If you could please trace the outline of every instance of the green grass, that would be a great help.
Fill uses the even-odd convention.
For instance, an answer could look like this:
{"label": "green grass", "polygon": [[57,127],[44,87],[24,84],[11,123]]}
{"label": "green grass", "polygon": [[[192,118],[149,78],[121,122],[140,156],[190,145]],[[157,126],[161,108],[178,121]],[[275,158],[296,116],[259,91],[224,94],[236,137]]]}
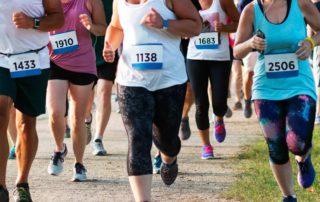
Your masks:
{"label": "green grass", "polygon": [[[235,184],[230,187],[226,192],[222,194],[222,198],[238,200],[246,202],[280,202],[282,196],[273,176],[268,161],[268,154],[267,147],[264,141],[260,141],[252,146],[250,146],[236,158],[235,163],[239,173],[238,179]],[[314,129],[314,136],[313,141],[314,149],[312,155],[313,163],[318,175],[313,187],[315,191],[314,192],[310,192],[299,187],[296,180],[297,168],[296,164],[292,155],[291,156],[291,161],[293,165],[294,171],[295,192],[299,202],[320,202],[320,131],[320,126]]]}

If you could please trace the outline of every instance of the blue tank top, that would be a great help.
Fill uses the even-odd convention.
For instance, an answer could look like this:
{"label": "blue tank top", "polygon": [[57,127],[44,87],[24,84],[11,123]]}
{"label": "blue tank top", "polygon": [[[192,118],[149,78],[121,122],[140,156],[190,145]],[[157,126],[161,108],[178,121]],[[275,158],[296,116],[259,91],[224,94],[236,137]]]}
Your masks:
{"label": "blue tank top", "polygon": [[[292,0],[288,15],[282,23],[278,24],[273,24],[265,17],[258,4],[257,0],[255,0],[254,7],[254,29],[255,33],[259,29],[265,34],[267,46],[263,54],[259,55],[254,71],[253,84],[252,92],[253,91],[252,99],[281,100],[287,99],[302,94],[311,96],[312,98],[316,100],[316,96],[314,80],[311,68],[308,60],[292,59],[296,62],[291,64],[289,59],[283,62],[275,62],[276,58],[284,58],[284,54],[293,53],[298,49],[298,42],[307,37],[306,25],[297,0]],[[289,68],[297,66],[296,71],[281,71],[284,70],[292,70]],[[268,63],[272,58],[273,64]],[[276,54],[272,56],[269,54]]]}

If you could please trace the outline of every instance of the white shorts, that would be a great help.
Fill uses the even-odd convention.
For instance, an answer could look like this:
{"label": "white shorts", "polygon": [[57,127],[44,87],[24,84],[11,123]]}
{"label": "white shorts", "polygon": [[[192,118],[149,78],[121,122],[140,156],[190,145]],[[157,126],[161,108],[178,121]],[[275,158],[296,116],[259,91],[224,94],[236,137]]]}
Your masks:
{"label": "white shorts", "polygon": [[253,71],[254,69],[255,63],[256,65],[257,55],[258,55],[257,52],[251,52],[244,58],[243,59],[243,67],[244,73],[248,73]]}

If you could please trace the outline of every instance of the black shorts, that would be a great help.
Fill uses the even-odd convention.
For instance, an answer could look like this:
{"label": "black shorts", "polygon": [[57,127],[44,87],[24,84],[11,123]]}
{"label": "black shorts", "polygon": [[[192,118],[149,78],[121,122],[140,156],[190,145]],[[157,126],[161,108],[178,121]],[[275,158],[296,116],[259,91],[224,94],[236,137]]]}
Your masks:
{"label": "black shorts", "polygon": [[94,74],[84,73],[75,72],[67,70],[64,69],[52,62],[51,61],[51,66],[49,76],[49,80],[66,80],[73,84],[78,85],[88,85],[96,81],[97,79],[97,78]]}
{"label": "black shorts", "polygon": [[115,59],[113,63],[105,63],[101,65],[97,66],[97,71],[98,79],[102,79],[114,82],[116,76],[116,72],[119,58],[116,53]]}

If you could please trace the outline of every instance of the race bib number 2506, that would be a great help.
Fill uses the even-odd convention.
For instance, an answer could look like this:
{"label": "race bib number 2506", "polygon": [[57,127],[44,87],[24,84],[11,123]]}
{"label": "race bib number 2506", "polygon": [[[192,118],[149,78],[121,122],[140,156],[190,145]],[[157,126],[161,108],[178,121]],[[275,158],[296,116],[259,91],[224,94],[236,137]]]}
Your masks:
{"label": "race bib number 2506", "polygon": [[298,60],[295,54],[293,53],[287,53],[285,54],[279,54],[265,55],[265,66],[266,76],[269,78],[285,78],[294,77],[298,76],[299,72]]}

